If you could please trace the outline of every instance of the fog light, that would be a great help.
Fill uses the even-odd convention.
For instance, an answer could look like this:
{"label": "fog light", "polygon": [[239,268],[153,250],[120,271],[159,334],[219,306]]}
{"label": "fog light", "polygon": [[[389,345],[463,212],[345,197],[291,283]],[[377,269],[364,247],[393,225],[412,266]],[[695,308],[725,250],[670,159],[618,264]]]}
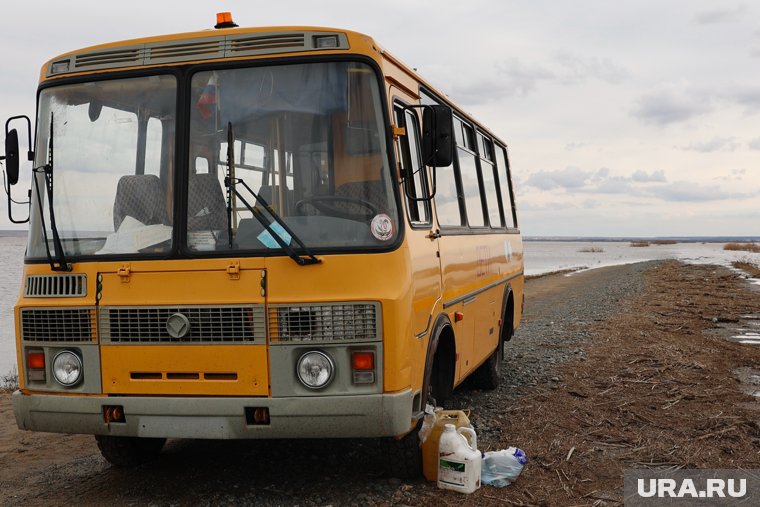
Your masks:
{"label": "fog light", "polygon": [[54,357],[52,368],[54,377],[59,384],[66,387],[70,387],[75,385],[81,380],[83,371],[82,362],[78,355],[71,351],[61,351]]}
{"label": "fog light", "polygon": [[334,363],[328,355],[319,351],[311,351],[302,355],[298,361],[296,370],[298,378],[303,385],[311,389],[320,389],[328,385],[331,381],[334,375]]}

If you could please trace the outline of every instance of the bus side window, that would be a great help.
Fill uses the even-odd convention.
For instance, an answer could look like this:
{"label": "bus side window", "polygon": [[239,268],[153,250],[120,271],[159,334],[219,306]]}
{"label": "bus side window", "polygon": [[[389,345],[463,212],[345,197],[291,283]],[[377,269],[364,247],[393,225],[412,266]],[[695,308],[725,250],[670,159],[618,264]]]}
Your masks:
{"label": "bus side window", "polygon": [[[462,122],[464,137],[464,146],[457,145],[457,157],[465,203],[468,225],[471,227],[482,227],[486,225],[484,216],[480,185],[475,151],[474,134],[472,127]],[[458,122],[455,119],[455,129]]]}
{"label": "bus side window", "polygon": [[422,200],[429,195],[425,168],[421,162],[419,135],[419,127],[417,118],[413,112],[397,106],[395,110],[397,124],[405,128],[406,135],[398,138],[400,156],[403,169],[402,173],[405,180],[405,190],[404,195],[407,200],[408,215],[410,223],[414,225],[430,224],[429,200]]}
{"label": "bus side window", "polygon": [[486,208],[490,226],[493,227],[503,227],[504,223],[501,217],[501,208],[496,181],[495,167],[493,161],[493,145],[491,140],[478,131],[477,135],[480,160],[481,174],[485,199],[484,204]]}
{"label": "bus side window", "polygon": [[496,145],[495,150],[497,166],[496,166],[505,219],[507,227],[512,228],[517,227],[515,209],[509,169],[507,162],[505,150],[503,147]]}

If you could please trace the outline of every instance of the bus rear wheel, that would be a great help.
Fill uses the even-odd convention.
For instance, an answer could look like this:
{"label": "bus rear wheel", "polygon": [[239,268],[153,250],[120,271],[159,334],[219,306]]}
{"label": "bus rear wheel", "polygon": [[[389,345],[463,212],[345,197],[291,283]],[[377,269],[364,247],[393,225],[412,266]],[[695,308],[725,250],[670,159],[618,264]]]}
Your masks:
{"label": "bus rear wheel", "polygon": [[115,466],[122,467],[133,467],[150,461],[158,456],[166,441],[164,438],[149,438],[127,437],[96,435],[95,438],[99,449],[103,457],[110,463]]}
{"label": "bus rear wheel", "polygon": [[500,339],[496,349],[489,357],[473,374],[473,383],[476,388],[487,390],[493,390],[499,387],[501,376],[501,368],[503,359],[504,344]]}

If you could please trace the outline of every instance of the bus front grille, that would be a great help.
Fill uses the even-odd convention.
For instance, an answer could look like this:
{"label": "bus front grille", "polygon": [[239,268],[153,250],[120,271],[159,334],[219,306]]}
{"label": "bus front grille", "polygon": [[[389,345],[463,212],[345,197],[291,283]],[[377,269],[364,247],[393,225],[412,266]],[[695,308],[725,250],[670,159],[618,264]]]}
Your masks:
{"label": "bus front grille", "polygon": [[281,342],[331,341],[343,342],[348,341],[373,341],[381,339],[380,318],[380,303],[367,302],[369,303],[345,303],[286,305],[269,305],[269,319],[270,341],[274,343]]}
{"label": "bus front grille", "polygon": [[263,305],[247,305],[245,306],[184,306],[162,307],[104,307],[100,309],[100,319],[99,326],[102,343],[266,343],[266,325]]}
{"label": "bus front grille", "polygon": [[21,309],[21,332],[23,340],[37,342],[92,342],[95,325],[95,311],[90,308],[57,308],[53,309],[33,308]]}

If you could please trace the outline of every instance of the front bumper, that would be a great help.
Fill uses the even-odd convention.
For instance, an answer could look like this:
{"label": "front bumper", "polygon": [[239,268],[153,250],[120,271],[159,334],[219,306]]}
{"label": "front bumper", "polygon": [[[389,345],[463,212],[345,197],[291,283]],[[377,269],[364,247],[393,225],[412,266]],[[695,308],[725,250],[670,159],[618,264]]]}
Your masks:
{"label": "front bumper", "polygon": [[[14,393],[12,399],[18,428],[35,431],[122,436],[172,438],[229,439],[370,437],[398,436],[407,433],[411,429],[413,392],[406,390],[397,393],[353,396],[270,398],[241,398],[82,396],[72,396]],[[269,407],[270,425],[247,425],[245,415],[245,407]],[[103,406],[119,405],[123,407],[126,423],[104,423]]]}

